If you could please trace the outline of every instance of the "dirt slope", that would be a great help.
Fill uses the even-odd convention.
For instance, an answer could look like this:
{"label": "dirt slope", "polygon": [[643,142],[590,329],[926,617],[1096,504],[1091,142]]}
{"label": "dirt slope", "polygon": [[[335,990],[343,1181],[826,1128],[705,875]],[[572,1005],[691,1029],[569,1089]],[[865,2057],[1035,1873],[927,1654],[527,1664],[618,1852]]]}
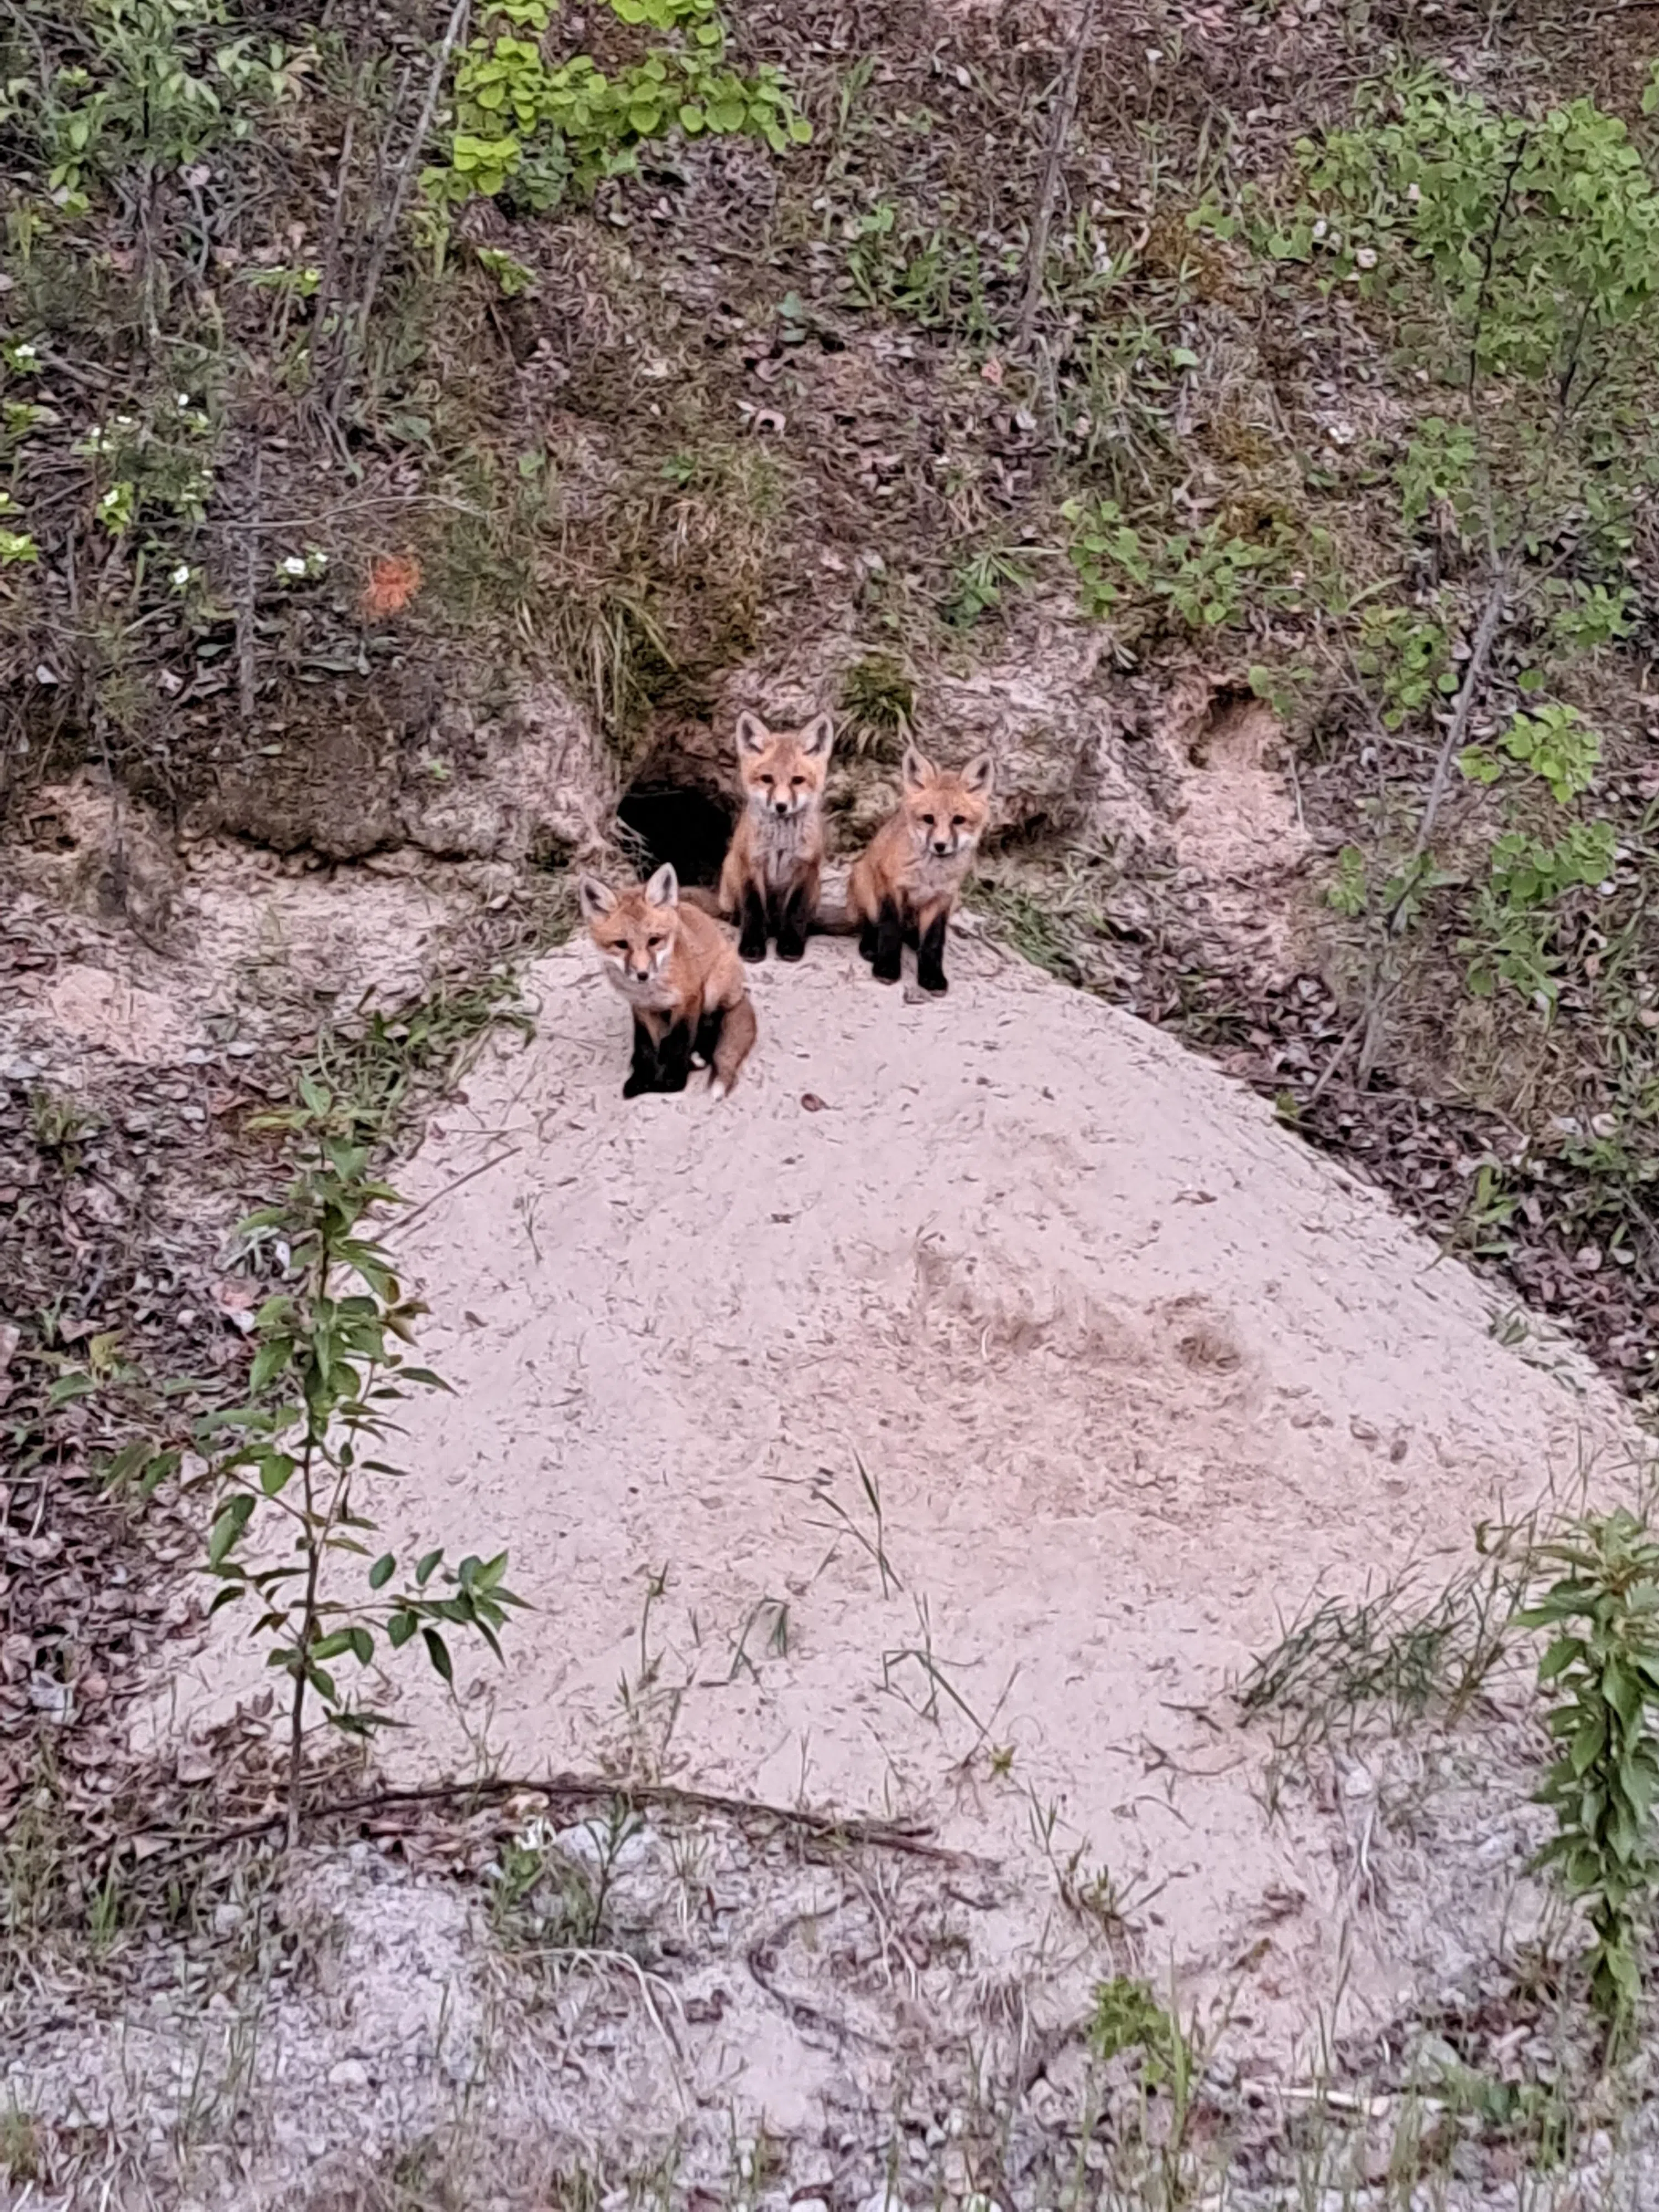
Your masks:
{"label": "dirt slope", "polygon": [[[614,1757],[778,1801],[933,1813],[948,1838],[1033,1868],[1030,1913],[1006,1929],[1010,1954],[1033,1941],[1054,1889],[1039,1862],[1039,1831],[1125,1886],[1162,1887],[1140,1922],[1150,1956],[1213,1986],[1250,1956],[1243,2020],[1267,2029],[1331,1998],[1350,1867],[1340,1813],[1267,1816],[1260,1742],[1231,1718],[1224,1686],[1316,1584],[1351,1592],[1425,1554],[1466,1555],[1472,1522],[1617,1447],[1619,1415],[1604,1389],[1565,1351],[1496,1341],[1484,1291],[1349,1178],[1276,1127],[1261,1103],[1159,1035],[971,942],[955,946],[953,993],[940,1004],[873,986],[847,943],[818,940],[801,969],[757,975],[762,1042],[734,1100],[620,1100],[628,1022],[580,945],[540,963],[541,1036],[486,1062],[403,1180],[420,1209],[397,1240],[434,1313],[423,1346],[458,1394],[421,1412],[405,1455],[411,1474],[376,1507],[396,1535],[512,1550],[514,1582],[539,1610],[511,1634],[505,1671],[470,1662],[461,1674],[466,1735],[484,1730],[508,1773]],[[1368,1918],[1350,1994],[1391,2005],[1413,1960],[1447,1957],[1425,1890],[1389,1927]],[[472,1753],[437,1695],[409,1688],[392,1759],[412,1771],[465,1766]],[[213,1656],[183,1705],[201,1719],[257,1677]]]}

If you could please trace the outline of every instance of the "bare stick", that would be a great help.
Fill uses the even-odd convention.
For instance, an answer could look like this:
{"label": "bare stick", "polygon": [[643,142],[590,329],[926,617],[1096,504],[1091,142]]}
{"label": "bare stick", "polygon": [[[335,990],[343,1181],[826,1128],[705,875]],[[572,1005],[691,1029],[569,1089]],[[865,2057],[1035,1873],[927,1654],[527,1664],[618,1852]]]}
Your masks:
{"label": "bare stick", "polygon": [[1065,152],[1078,102],[1084,57],[1093,27],[1097,0],[1085,0],[1067,51],[1053,112],[1039,193],[1028,247],[1025,287],[1018,330],[1017,348],[1022,356],[1030,353],[1043,287],[1048,239],[1060,191]]}
{"label": "bare stick", "polygon": [[392,199],[366,275],[362,295],[355,307],[352,327],[346,338],[333,403],[337,409],[354,350],[354,343],[366,331],[389,252],[399,226],[421,155],[428,137],[439,102],[451,54],[464,33],[471,0],[456,0],[430,76],[420,114],[396,176]]}
{"label": "bare stick", "polygon": [[[1449,780],[1453,761],[1463,744],[1502,617],[1510,580],[1508,562],[1502,563],[1492,580],[1448,728],[1437,757],[1425,809],[1410,858],[1413,862],[1420,860],[1428,848]],[[1403,890],[1389,920],[1391,928],[1396,928],[1409,891]]]}
{"label": "bare stick", "polygon": [[[326,324],[332,307],[337,287],[345,202],[352,164],[356,116],[356,99],[348,113],[343,136],[331,222],[325,251],[321,279],[314,301],[307,382],[314,386],[319,357],[326,338]],[[353,88],[360,93],[362,80],[360,70]]]}
{"label": "bare stick", "polygon": [[257,428],[252,498],[252,522],[245,526],[243,569],[235,611],[235,639],[237,650],[240,708],[244,725],[252,723],[257,702],[257,650],[256,615],[263,447]]}

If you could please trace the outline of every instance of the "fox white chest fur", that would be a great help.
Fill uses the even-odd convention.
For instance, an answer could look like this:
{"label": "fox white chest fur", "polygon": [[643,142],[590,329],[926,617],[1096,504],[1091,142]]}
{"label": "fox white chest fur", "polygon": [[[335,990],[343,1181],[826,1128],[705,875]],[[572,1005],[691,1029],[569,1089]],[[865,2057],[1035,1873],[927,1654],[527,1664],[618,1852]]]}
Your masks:
{"label": "fox white chest fur", "polygon": [[752,810],[756,816],[755,829],[756,850],[761,868],[769,881],[780,881],[793,873],[801,858],[812,810],[805,807],[795,812],[781,815],[770,804],[763,809]]}
{"label": "fox white chest fur", "polygon": [[924,904],[957,889],[964,878],[972,854],[969,849],[943,858],[929,854],[914,856],[905,872],[904,883],[913,899],[919,904]]}
{"label": "fox white chest fur", "polygon": [[660,971],[642,981],[629,975],[619,963],[607,957],[603,965],[609,981],[631,1007],[641,1012],[663,1012],[672,1011],[677,1004],[665,974]]}

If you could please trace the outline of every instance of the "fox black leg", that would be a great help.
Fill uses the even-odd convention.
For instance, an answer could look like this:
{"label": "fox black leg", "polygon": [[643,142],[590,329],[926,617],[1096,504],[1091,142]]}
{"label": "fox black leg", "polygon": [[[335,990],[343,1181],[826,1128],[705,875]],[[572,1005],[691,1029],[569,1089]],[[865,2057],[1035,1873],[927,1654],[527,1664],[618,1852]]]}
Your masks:
{"label": "fox black leg", "polygon": [[683,1021],[675,1024],[664,1036],[658,1048],[656,1090],[664,1093],[677,1093],[685,1091],[690,1074],[694,1032],[690,1024]]}
{"label": "fox black leg", "polygon": [[765,902],[756,885],[745,886],[741,913],[740,958],[748,963],[763,962],[766,956],[768,936],[768,917]]}
{"label": "fox black leg", "polygon": [[700,1065],[712,1066],[724,1026],[726,1010],[722,1007],[704,1012],[699,1022],[692,1050],[694,1058]]}
{"label": "fox black leg", "polygon": [[943,955],[948,921],[948,915],[940,912],[921,937],[918,951],[917,981],[920,989],[936,994],[946,993],[948,984],[943,965]]}
{"label": "fox black leg", "polygon": [[866,962],[872,962],[876,954],[878,933],[875,924],[866,921],[860,925],[859,940],[860,955]]}
{"label": "fox black leg", "polygon": [[809,921],[807,891],[805,884],[793,886],[781,902],[776,924],[777,953],[781,960],[797,962],[804,957]]}
{"label": "fox black leg", "polygon": [[877,980],[888,982],[898,981],[901,974],[901,955],[903,939],[902,920],[896,904],[890,899],[883,902],[877,921],[872,970]]}
{"label": "fox black leg", "polygon": [[624,1085],[623,1097],[628,1099],[658,1088],[659,1057],[657,1045],[645,1024],[636,1018],[634,1025],[632,1057],[629,1073]]}

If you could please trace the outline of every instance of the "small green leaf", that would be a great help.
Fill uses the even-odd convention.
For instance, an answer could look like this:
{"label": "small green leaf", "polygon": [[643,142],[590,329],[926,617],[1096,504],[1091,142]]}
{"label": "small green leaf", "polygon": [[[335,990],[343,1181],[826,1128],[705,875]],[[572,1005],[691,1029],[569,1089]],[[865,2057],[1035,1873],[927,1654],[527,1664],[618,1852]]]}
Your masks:
{"label": "small green leaf", "polygon": [[435,1628],[425,1627],[422,1632],[430,1663],[447,1685],[453,1687],[453,1663],[447,1644],[442,1636]]}
{"label": "small green leaf", "polygon": [[210,1569],[218,1569],[243,1534],[253,1510],[254,1500],[247,1494],[237,1494],[226,1501],[214,1520],[210,1534],[208,1563]]}
{"label": "small green leaf", "polygon": [[394,1555],[387,1552],[375,1560],[368,1572],[369,1587],[375,1590],[381,1589],[395,1571],[396,1563]]}

